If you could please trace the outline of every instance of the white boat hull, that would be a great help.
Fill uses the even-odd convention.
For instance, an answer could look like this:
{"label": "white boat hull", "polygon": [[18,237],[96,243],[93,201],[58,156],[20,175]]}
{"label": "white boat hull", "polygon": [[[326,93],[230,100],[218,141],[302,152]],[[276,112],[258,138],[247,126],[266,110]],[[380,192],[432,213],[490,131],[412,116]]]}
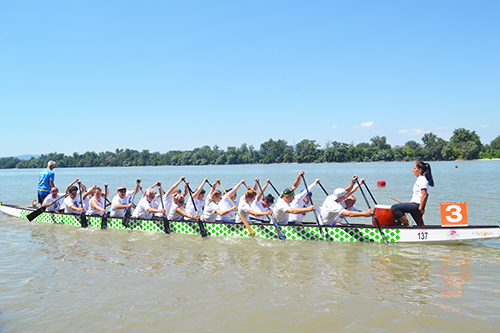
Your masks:
{"label": "white boat hull", "polygon": [[[471,226],[450,228],[438,226],[414,227],[381,227],[382,236],[378,228],[370,225],[332,226],[319,227],[312,223],[301,226],[282,225],[281,228],[287,240],[315,240],[349,242],[429,243],[456,242],[471,242],[482,241],[500,238],[500,228],[496,226]],[[221,236],[252,237],[248,231],[243,224],[220,222],[203,222],[209,236]],[[122,219],[109,218],[107,228],[127,229],[160,232],[165,232],[163,221],[159,219],[143,220],[130,219],[130,227],[125,228],[122,223]],[[32,221],[81,226],[80,217],[76,215],[47,213],[43,213]],[[196,221],[170,221],[171,233],[200,234],[199,226]],[[279,239],[274,226],[269,223],[250,224],[256,235],[253,237],[269,239]],[[28,214],[35,210],[31,208],[0,204],[0,211],[15,217],[26,219]],[[100,227],[102,218],[97,216],[88,216],[88,227]]]}

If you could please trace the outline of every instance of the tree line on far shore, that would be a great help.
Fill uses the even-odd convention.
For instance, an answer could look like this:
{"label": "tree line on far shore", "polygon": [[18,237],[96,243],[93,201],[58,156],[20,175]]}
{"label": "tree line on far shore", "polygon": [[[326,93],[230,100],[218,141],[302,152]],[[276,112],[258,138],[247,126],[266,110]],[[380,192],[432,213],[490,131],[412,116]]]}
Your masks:
{"label": "tree line on far shore", "polygon": [[385,136],[376,136],[370,139],[370,143],[360,143],[356,145],[334,141],[327,142],[325,148],[320,148],[319,144],[314,140],[305,139],[293,146],[281,139],[275,140],[271,139],[261,144],[259,150],[244,143],[238,148],[229,146],[225,151],[217,146],[212,147],[206,146],[188,151],[173,150],[163,154],[147,150],[139,151],[128,149],[118,149],[114,152],[85,152],[84,154],[74,153],[70,155],[51,153],[27,160],[22,160],[15,157],[0,158],[0,169],[21,168],[44,168],[49,160],[55,161],[58,168],[75,167],[147,166],[173,165],[177,166],[194,165],[263,164],[280,163],[364,162],[379,161],[402,161],[419,160],[432,161],[443,160],[500,158],[500,136],[496,137],[490,144],[483,145],[477,133],[460,127],[454,131],[449,141],[444,140],[431,132],[423,135],[421,144],[412,140],[407,142],[402,146],[397,145],[393,147],[387,143]]}

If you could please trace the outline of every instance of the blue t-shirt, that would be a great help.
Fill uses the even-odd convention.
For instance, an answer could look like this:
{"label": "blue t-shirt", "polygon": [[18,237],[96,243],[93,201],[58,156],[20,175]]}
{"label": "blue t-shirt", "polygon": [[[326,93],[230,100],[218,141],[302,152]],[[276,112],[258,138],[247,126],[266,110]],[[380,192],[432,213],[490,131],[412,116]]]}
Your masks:
{"label": "blue t-shirt", "polygon": [[40,172],[39,178],[38,191],[41,194],[45,194],[49,193],[51,188],[50,183],[50,181],[54,181],[55,175],[53,171],[47,168]]}

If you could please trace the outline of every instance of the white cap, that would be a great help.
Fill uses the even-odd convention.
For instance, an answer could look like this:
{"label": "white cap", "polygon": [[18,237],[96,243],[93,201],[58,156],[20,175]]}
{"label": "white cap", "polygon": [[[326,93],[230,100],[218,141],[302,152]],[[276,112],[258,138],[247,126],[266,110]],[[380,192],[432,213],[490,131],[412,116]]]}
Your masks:
{"label": "white cap", "polygon": [[346,195],[345,189],[341,188],[336,188],[338,189],[335,189],[332,195],[335,199],[339,199],[338,198]]}

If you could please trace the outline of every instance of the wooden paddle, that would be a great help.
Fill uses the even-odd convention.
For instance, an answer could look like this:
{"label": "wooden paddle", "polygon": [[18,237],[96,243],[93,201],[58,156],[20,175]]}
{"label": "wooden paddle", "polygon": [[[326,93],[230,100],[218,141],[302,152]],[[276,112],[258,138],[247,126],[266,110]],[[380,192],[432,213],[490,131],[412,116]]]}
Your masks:
{"label": "wooden paddle", "polygon": [[[305,187],[307,192],[310,199],[311,205],[314,205],[313,201],[312,196],[309,190],[305,179],[304,174],[301,174],[304,184]],[[323,227],[319,222],[317,215],[316,210],[313,210],[316,221],[317,226],[318,226],[323,237],[324,237],[324,234]]]}
{"label": "wooden paddle", "polygon": [[[385,244],[388,244],[388,242],[386,238],[381,229],[378,219],[375,214],[372,214],[372,217],[375,221],[378,229],[382,237]],[[366,202],[369,209],[371,209],[370,205],[359,182],[357,178],[356,177],[356,182]]]}
{"label": "wooden paddle", "polygon": [[[255,231],[254,231],[246,220],[239,211],[237,208],[237,212],[242,220],[247,229],[252,236],[256,235],[255,234]],[[226,196],[230,201],[234,207],[238,208],[234,203],[225,190],[221,184],[219,182],[219,185],[222,189],[224,192]]]}
{"label": "wooden paddle", "polygon": [[[286,238],[277,221],[274,217],[273,213],[270,218],[271,221],[275,228],[279,239],[281,240],[285,240]],[[258,186],[261,192],[261,194],[265,199],[265,195],[263,190],[261,186],[259,181],[257,181]],[[269,205],[268,208],[270,209]],[[267,205],[267,200],[266,203]]]}
{"label": "wooden paddle", "polygon": [[[203,238],[208,236],[208,234],[203,223],[199,217],[197,221],[200,231],[201,235]],[[192,191],[188,183],[184,180],[188,188],[188,191],[196,213],[199,215],[195,202],[192,195]]]}
{"label": "wooden paddle", "polygon": [[105,184],[104,197],[104,209],[105,211],[102,217],[101,224],[101,229],[105,229],[107,228],[107,224],[108,220],[107,211],[106,207],[107,207],[106,203],[107,199],[107,192],[108,184]]}
{"label": "wooden paddle", "polygon": [[391,196],[390,199],[391,199],[399,203],[403,203],[402,202],[396,199]]}
{"label": "wooden paddle", "polygon": [[[39,208],[33,212],[27,215],[27,217],[30,222],[34,220],[37,217],[44,212],[48,206],[44,206]],[[66,194],[64,195],[52,202],[52,204],[62,199],[67,197],[68,194]]]}
{"label": "wooden paddle", "polygon": [[[130,207],[126,209],[124,217],[122,219],[122,224],[126,229],[129,225],[129,223],[131,216],[131,207]],[[131,201],[132,205],[139,186],[140,186],[141,180],[139,179],[137,179],[136,184],[137,184]]]}
{"label": "wooden paddle", "polygon": [[[87,228],[88,226],[88,222],[86,218],[85,211],[83,210],[80,215],[81,225],[82,228]],[[83,202],[81,189],[81,185],[79,182],[79,188],[80,202],[82,209],[83,207]]]}
{"label": "wooden paddle", "polygon": [[[410,213],[409,215],[411,216],[412,220],[413,223],[418,226],[418,225],[414,218],[412,214]],[[399,203],[403,203],[402,202],[396,199],[391,196],[390,199],[391,199]]]}

